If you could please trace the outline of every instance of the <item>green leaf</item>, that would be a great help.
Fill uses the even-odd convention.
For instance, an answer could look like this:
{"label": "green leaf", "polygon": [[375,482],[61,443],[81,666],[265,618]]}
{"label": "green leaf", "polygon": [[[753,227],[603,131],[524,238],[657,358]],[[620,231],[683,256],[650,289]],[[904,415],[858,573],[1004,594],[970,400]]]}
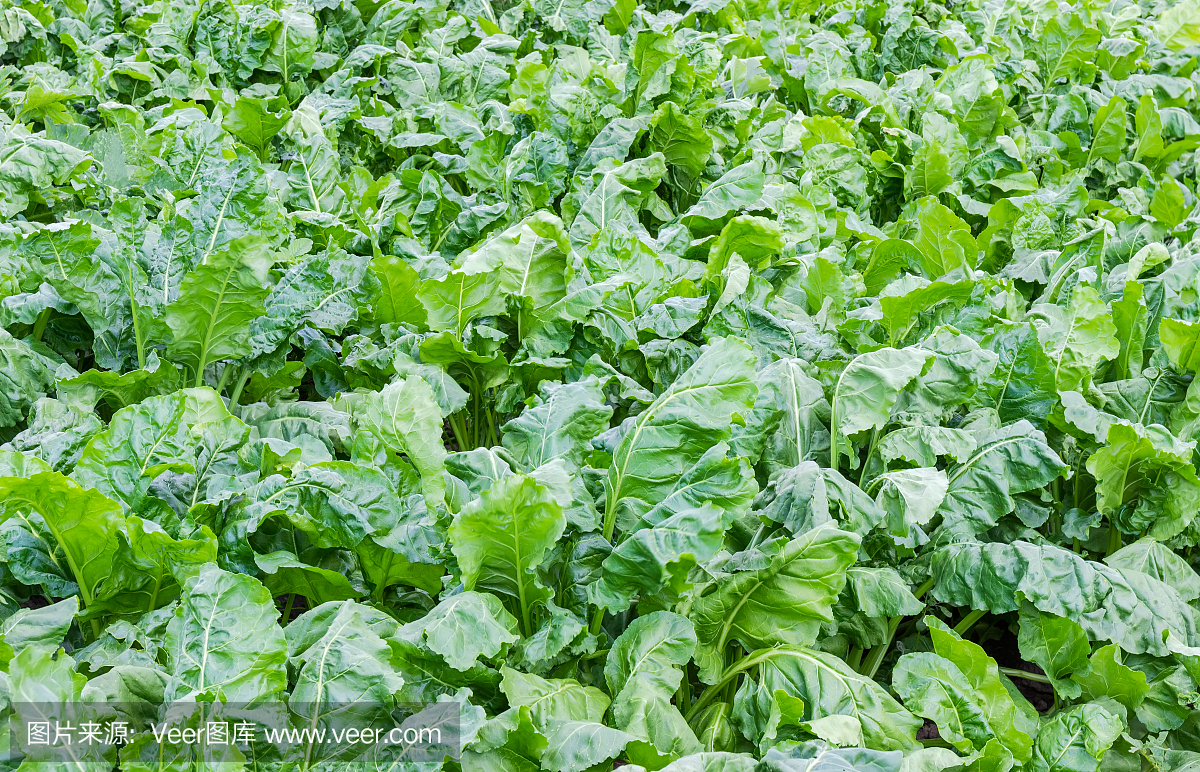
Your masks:
{"label": "green leaf", "polygon": [[977,447],[970,456],[949,468],[947,493],[939,511],[947,522],[961,523],[973,530],[980,530],[995,524],[1002,517],[1015,509],[1014,495],[1034,490],[1048,484],[1063,473],[1067,467],[1047,443],[1044,435],[1024,420],[1005,426],[981,438]]}
{"label": "green leaf", "polygon": [[915,217],[917,229],[912,241],[921,256],[921,270],[929,280],[935,280],[956,269],[962,269],[969,277],[976,264],[978,247],[969,227],[964,221],[932,197],[925,197],[918,201]]}
{"label": "green leaf", "polygon": [[557,721],[601,721],[610,703],[609,699],[599,688],[582,685],[572,679],[544,679],[535,675],[524,674],[509,667],[503,667],[501,688],[512,709],[527,707],[535,726],[542,729]]}
{"label": "green leaf", "polygon": [[442,504],[445,485],[443,471],[446,452],[441,440],[443,417],[428,384],[417,376],[395,380],[380,391],[368,395],[354,406],[354,418],[358,426],[376,436],[390,452],[405,455],[421,476],[421,483],[428,507],[433,508]]}
{"label": "green leaf", "polygon": [[425,305],[421,302],[410,302],[421,285],[420,277],[415,269],[399,257],[379,255],[373,259],[371,267],[381,286],[381,293],[375,305],[375,317],[382,323],[408,323],[422,329],[426,328],[427,316]]}
{"label": "green leaf", "polygon": [[831,397],[831,422],[834,451],[833,466],[837,466],[843,451],[851,457],[852,467],[857,467],[856,458],[849,445],[850,436],[869,429],[881,429],[888,421],[891,409],[899,398],[900,392],[921,373],[933,357],[932,353],[916,348],[899,349],[882,348],[856,356],[839,375]]}
{"label": "green leaf", "polygon": [[1096,368],[1102,362],[1117,357],[1120,351],[1116,330],[1107,307],[1092,288],[1084,286],[1075,287],[1068,307],[1040,304],[1031,308],[1031,315],[1046,354],[1050,361],[1054,380],[1059,390],[1080,390],[1089,384]]}
{"label": "green leaf", "polygon": [[683,675],[681,668],[692,658],[697,641],[691,621],[680,615],[665,611],[657,611],[634,619],[612,646],[605,661],[604,674],[610,694],[619,694],[636,678],[639,688],[657,688],[668,694],[674,693]]}
{"label": "green leaf", "polygon": [[816,650],[784,646],[756,653],[747,660],[758,664],[757,690],[773,695],[778,691],[803,700],[802,720],[811,721],[830,716],[849,716],[859,724],[865,747],[877,750],[915,750],[920,744],[913,738],[922,723],[892,697],[885,688],[873,680],[857,673],[835,656]]}
{"label": "green leaf", "polygon": [[1148,309],[1144,300],[1144,291],[1142,285],[1135,281],[1126,281],[1121,299],[1112,303],[1112,316],[1120,349],[1120,353],[1113,365],[1116,374],[1124,378],[1135,378],[1140,375],[1144,361],[1144,349],[1147,331]]}
{"label": "green leaf", "polygon": [[1123,572],[1136,571],[1143,573],[1174,588],[1184,600],[1191,602],[1200,598],[1200,575],[1180,556],[1152,537],[1148,536],[1122,548],[1104,559],[1106,564]]}
{"label": "green leaf", "polygon": [[[963,753],[982,748],[1000,731],[1005,732],[1005,726],[993,729],[983,703],[982,695],[977,695],[970,681],[954,663],[936,654],[926,652],[903,655],[897,663],[892,676],[892,685],[901,696],[906,706],[917,714],[935,722],[941,737]],[[1020,737],[1016,730],[1008,730],[1013,737]]]}
{"label": "green leaf", "polygon": [[0,662],[7,670],[13,657],[28,648],[57,650],[74,622],[80,608],[78,598],[72,597],[41,608],[33,609],[27,608],[19,610],[0,624]]}
{"label": "green leaf", "polygon": [[1039,772],[1095,772],[1100,766],[1102,758],[1123,731],[1123,725],[1120,719],[1098,704],[1088,704],[1073,707],[1059,713],[1045,723],[1038,736],[1033,757],[1029,764],[1029,769]]}
{"label": "green leaf", "polygon": [[167,699],[194,698],[201,695],[222,696],[231,702],[256,702],[282,692],[288,684],[283,667],[287,654],[283,630],[276,625],[277,611],[267,590],[251,576],[226,573],[210,563],[184,582],[181,598],[167,626],[164,647],[167,653],[167,667],[173,677]]}
{"label": "green leaf", "polygon": [[[311,610],[287,626],[286,635],[288,663],[298,674],[287,703],[300,725],[311,728],[339,728],[380,720],[389,714],[394,695],[403,686],[403,679],[392,667],[392,650],[386,640],[396,631],[396,622],[380,611],[347,600],[327,603]],[[318,746],[321,740],[301,740],[300,756],[320,765],[323,755],[337,753],[333,744]]]}
{"label": "green leaf", "polygon": [[713,445],[730,437],[733,417],[749,413],[756,390],[754,379],[754,357],[747,345],[731,338],[724,338],[711,343],[690,368],[685,372],[644,411],[626,420],[615,430],[613,460],[606,477],[605,536],[610,538],[619,512],[627,509],[638,515],[671,493],[675,479],[692,468]]}
{"label": "green leaf", "polygon": [[939,548],[933,555],[932,572],[936,580],[932,595],[940,601],[1004,614],[1018,609],[1015,598],[1018,592],[1041,611],[1070,619],[1080,624],[1092,639],[1111,640],[1130,653],[1150,653],[1164,657],[1171,651],[1164,640],[1168,633],[1188,646],[1200,641],[1200,614],[1186,604],[1173,588],[1141,572],[1122,572],[1051,545],[1037,545],[1019,540],[1011,544],[961,543]]}
{"label": "green leaf", "polygon": [[11,218],[25,210],[31,202],[44,201],[47,194],[53,195],[55,186],[64,185],[81,175],[94,162],[90,155],[67,143],[32,134],[23,125],[7,126],[0,144],[0,216]]}
{"label": "green leaf", "polygon": [[689,586],[688,577],[691,570],[710,559],[721,548],[724,532],[723,511],[710,503],[700,507],[683,509],[648,527],[632,533],[604,559],[600,581],[588,588],[589,602],[612,613],[626,610],[637,595],[648,598],[679,595]]}
{"label": "green leaf", "polygon": [[1073,673],[1086,674],[1090,668],[1088,658],[1091,653],[1090,643],[1084,630],[1075,622],[1069,619],[1039,612],[1033,605],[1026,602],[1020,607],[1018,643],[1021,656],[1027,661],[1037,664],[1050,679],[1056,693],[1068,699],[1078,698],[1080,691],[1078,684],[1068,679]]}
{"label": "green leaf", "polygon": [[47,359],[32,349],[26,342],[14,338],[6,331],[0,329],[0,427],[16,426],[23,421],[32,405],[50,392],[54,384],[54,372]]}
{"label": "green leaf", "polygon": [[1017,324],[1002,323],[993,328],[981,341],[981,347],[998,353],[1000,361],[996,369],[986,381],[984,389],[989,399],[981,401],[994,407],[1003,423],[1024,419],[1044,427],[1044,420],[1058,401],[1056,367],[1042,347],[1040,340],[1041,331],[1028,321]]}
{"label": "green leaf", "polygon": [[893,567],[863,567],[855,566],[848,569],[847,575],[860,609],[866,616],[877,617],[911,616],[921,613],[926,606],[914,596],[908,584]]}
{"label": "green leaf", "polygon": [[[1160,113],[1156,102],[1152,94],[1147,93],[1141,96],[1135,115],[1135,128],[1138,138],[1134,148],[1133,160],[1137,161],[1143,157],[1154,158],[1160,156],[1164,148],[1162,133],[1163,126]],[[1197,19],[1200,30],[1200,7],[1198,7]]]}
{"label": "green leaf", "polygon": [[580,468],[590,440],[607,427],[613,410],[604,404],[604,395],[599,380],[593,378],[567,384],[545,384],[540,395],[519,416],[508,421],[502,428],[502,441],[504,446],[527,471],[562,458],[570,469]]}
{"label": "green leaf", "polygon": [[1126,102],[1118,96],[1113,96],[1106,105],[1098,109],[1092,123],[1092,142],[1089,150],[1087,162],[1089,166],[1095,159],[1103,159],[1112,162],[1119,160],[1126,145],[1127,121]]}
{"label": "green leaf", "polygon": [[659,106],[652,117],[649,138],[650,147],[656,151],[662,152],[667,164],[681,169],[696,178],[703,171],[713,147],[713,141],[698,118],[686,112],[673,102],[668,101]]}
{"label": "green leaf", "polygon": [[1146,674],[1123,665],[1121,649],[1114,643],[1100,648],[1092,655],[1086,672],[1077,674],[1072,677],[1082,688],[1083,697],[1092,700],[1106,697],[1114,700],[1130,711],[1137,709],[1144,701],[1149,691]]}
{"label": "green leaf", "polygon": [[755,203],[762,195],[766,179],[762,162],[751,160],[730,169],[704,189],[699,198],[686,212],[683,217],[685,223],[691,228],[693,223],[705,220],[720,220],[732,212],[736,212]]}
{"label": "green leaf", "polygon": [[363,593],[353,587],[347,577],[338,572],[317,566],[308,565],[289,552],[281,550],[265,555],[255,555],[255,563],[263,575],[262,581],[273,596],[294,594],[308,599],[312,605],[319,605],[325,602],[357,598]]}
{"label": "green leaf", "polygon": [[[0,496],[3,500],[2,516],[6,531],[15,526],[23,529],[39,546],[38,550],[55,563],[62,562],[69,571],[67,578],[74,583],[85,607],[89,607],[99,594],[101,585],[110,575],[118,545],[117,535],[124,525],[124,517],[118,504],[97,491],[83,488],[59,473],[47,471],[35,474],[28,478],[0,477]],[[13,537],[10,532],[7,536],[10,563],[15,562]]]}
{"label": "green leaf", "polygon": [[517,641],[517,620],[505,610],[499,599],[491,595],[467,591],[445,599],[424,617],[413,624],[420,628],[424,640],[429,649],[443,657],[450,666],[461,671],[469,670],[480,657],[491,660],[508,645]]}
{"label": "green leaf", "polygon": [[250,354],[250,322],[264,313],[263,302],[269,293],[265,285],[273,259],[265,238],[253,236],[238,239],[212,254],[183,278],[178,299],[165,309],[165,321],[171,332],[168,354],[186,364],[194,374],[196,387],[203,385],[205,368],[212,363],[241,358]]}
{"label": "green leaf", "polygon": [[694,602],[690,615],[695,625],[700,646],[696,655],[702,681],[714,683],[725,666],[725,650],[735,640],[748,650],[779,644],[808,646],[816,641],[821,625],[832,621],[832,606],[846,582],[846,569],[854,562],[859,542],[855,535],[827,527],[818,528],[790,539],[776,539],[764,544],[744,559],[755,568],[735,573],[717,581],[715,589]]}
{"label": "green leaf", "polygon": [[746,417],[745,426],[736,428],[731,443],[739,456],[758,458],[772,473],[794,467],[807,460],[826,459],[830,443],[828,425],[830,407],[819,381],[807,373],[803,360],[787,358],[771,363],[758,372],[758,391],[753,410]]}
{"label": "green leaf", "polygon": [[465,588],[489,591],[503,597],[520,621],[524,635],[532,634],[532,614],[535,607],[550,598],[551,594],[538,577],[537,571],[547,552],[563,532],[565,521],[561,508],[551,492],[531,477],[515,474],[500,479],[455,515],[448,531],[454,554],[458,559]]}
{"label": "green leaf", "polygon": [[287,123],[291,112],[285,108],[276,112],[271,110],[266,100],[239,96],[231,109],[222,119],[222,126],[256,152],[264,160],[271,141]]}
{"label": "green leaf", "polygon": [[[1200,503],[1200,482],[1191,463],[1192,444],[1181,442],[1160,426],[1142,428],[1116,422],[1108,428],[1107,443],[1088,458],[1087,469],[1096,480],[1097,509],[1125,532],[1147,532],[1155,538],[1169,538],[1183,531],[1191,522]],[[1133,511],[1123,509],[1131,504]]]}
{"label": "green leaf", "polygon": [[542,767],[550,772],[581,772],[618,756],[629,742],[635,739],[632,735],[595,722],[585,721],[567,721],[555,726],[547,736],[547,747],[541,761]]}
{"label": "green leaf", "polygon": [[682,755],[699,749],[699,743],[677,708],[669,702],[684,676],[683,669],[695,650],[696,636],[690,621],[684,617],[670,612],[660,611],[641,616],[629,624],[610,649],[604,669],[605,680],[611,694],[615,695],[612,712],[617,727],[649,743],[661,752]]}
{"label": "green leaf", "polygon": [[[431,279],[421,282],[415,297],[425,309],[425,320],[431,329],[438,331],[449,331],[461,337],[468,325],[480,317],[495,315],[505,311],[504,296],[497,291],[500,274],[494,271],[496,263],[473,263],[466,267],[453,269],[440,279]],[[399,321],[407,321],[412,318],[410,312],[402,316],[393,314]]]}
{"label": "green leaf", "polygon": [[1188,46],[1200,43],[1200,3],[1195,0],[1185,0],[1168,8],[1157,19],[1154,28],[1154,32],[1159,41],[1173,50],[1178,51]]}
{"label": "green leaf", "polygon": [[1200,323],[1193,323],[1165,317],[1160,323],[1159,336],[1162,346],[1172,365],[1184,372],[1192,372],[1200,370],[1200,350],[1196,347],[1200,339]]}
{"label": "green leaf", "polygon": [[1093,54],[1102,37],[1098,29],[1086,26],[1079,14],[1073,13],[1065,17],[1059,16],[1049,18],[1037,43],[1037,60],[1041,76],[1045,82],[1052,83],[1062,78],[1072,79],[1085,71],[1094,58]]}
{"label": "green leaf", "polygon": [[[232,463],[236,458],[236,448],[246,439],[247,427],[229,413],[222,399],[209,388],[179,390],[167,396],[153,397],[116,412],[107,430],[94,436],[85,448],[73,473],[74,478],[83,485],[94,488],[136,513],[151,506],[150,483],[163,471],[169,470],[199,474],[204,468],[223,463]],[[214,453],[198,442],[202,437],[216,441]]]}
{"label": "green leaf", "polygon": [[995,662],[979,645],[964,639],[937,618],[925,617],[936,653],[956,665],[963,674],[991,727],[999,739],[1018,761],[1028,759],[1030,754],[1031,738],[1037,734],[1037,715],[1034,709],[999,671]]}

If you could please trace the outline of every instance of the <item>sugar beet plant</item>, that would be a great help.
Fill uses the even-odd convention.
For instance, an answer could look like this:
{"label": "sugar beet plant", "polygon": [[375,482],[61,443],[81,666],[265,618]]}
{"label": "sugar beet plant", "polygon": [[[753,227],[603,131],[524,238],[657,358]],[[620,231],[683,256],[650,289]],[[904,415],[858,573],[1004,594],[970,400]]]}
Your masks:
{"label": "sugar beet plant", "polygon": [[[1195,0],[1133,2],[654,0],[323,0],[237,4],[188,0],[0,0],[0,426],[0,707],[8,715],[78,706],[133,722],[128,743],[75,748],[57,764],[70,769],[208,769],[213,748],[153,738],[180,703],[206,704],[205,718],[266,705],[280,726],[320,728],[339,718],[378,723],[403,704],[453,703],[465,750],[419,766],[407,747],[227,746],[220,769],[461,769],[467,772],[582,772],[621,763],[676,772],[940,772],[1176,772],[1200,769],[1200,478],[1200,209],[1200,4]],[[5,766],[36,769],[26,737],[12,736]]]}

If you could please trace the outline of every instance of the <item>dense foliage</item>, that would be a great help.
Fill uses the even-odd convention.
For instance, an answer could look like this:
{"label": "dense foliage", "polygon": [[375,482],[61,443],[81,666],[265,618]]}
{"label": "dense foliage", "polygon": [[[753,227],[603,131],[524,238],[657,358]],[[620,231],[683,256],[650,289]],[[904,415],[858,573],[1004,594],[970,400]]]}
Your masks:
{"label": "dense foliage", "polygon": [[[665,1],[635,7],[631,0],[310,0],[245,4],[191,0],[0,0],[0,427],[1,708],[28,702],[134,703],[143,719],[171,701],[281,703],[280,721],[317,726],[353,700],[366,720],[404,703],[460,703],[466,772],[579,772],[620,762],[668,770],[1077,772],[1200,769],[1200,482],[1196,470],[1200,417],[1200,2],[1023,0]],[[159,748],[145,734],[118,750],[90,751],[71,768],[203,768],[191,744]],[[333,767],[310,748],[292,758],[257,757],[253,769]],[[360,761],[372,769],[405,765],[372,749]]]}

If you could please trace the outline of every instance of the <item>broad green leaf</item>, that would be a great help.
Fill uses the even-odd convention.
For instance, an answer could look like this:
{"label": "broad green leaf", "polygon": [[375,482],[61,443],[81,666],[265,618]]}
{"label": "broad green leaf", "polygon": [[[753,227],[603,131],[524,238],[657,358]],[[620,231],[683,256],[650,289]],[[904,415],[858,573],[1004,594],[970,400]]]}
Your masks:
{"label": "broad green leaf", "polygon": [[55,650],[61,645],[80,609],[79,598],[71,597],[45,607],[34,609],[21,609],[0,624],[0,662],[7,670],[11,660],[15,655],[28,648],[38,648]]}
{"label": "broad green leaf", "polygon": [[685,214],[685,222],[696,220],[718,220],[756,202],[762,194],[766,182],[762,162],[751,160],[730,169],[705,189],[695,204],[690,207]]}
{"label": "broad green leaf", "polygon": [[1200,616],[1172,587],[1138,571],[1125,572],[1083,558],[1069,551],[1050,545],[1036,545],[1018,540],[1011,544],[961,543],[939,548],[933,555],[932,568],[936,583],[932,593],[937,600],[998,613],[1016,611],[1018,592],[1041,611],[1070,619],[1080,624],[1092,639],[1113,641],[1129,652],[1168,655],[1167,633],[1188,646],[1200,641]]}
{"label": "broad green leaf", "polygon": [[838,377],[830,399],[834,465],[837,466],[843,451],[852,458],[852,468],[857,466],[855,455],[851,451],[850,436],[869,429],[880,430],[888,421],[891,409],[899,398],[900,392],[921,373],[933,357],[932,353],[916,348],[899,349],[883,348],[856,356],[845,368]]}
{"label": "broad green leaf", "polygon": [[976,438],[966,430],[934,426],[913,426],[898,429],[889,433],[880,440],[875,450],[886,463],[902,460],[920,467],[935,467],[938,457],[945,457],[961,463],[969,459],[979,445]]}
{"label": "broad green leaf", "polygon": [[[1162,120],[1156,101],[1152,94],[1143,94],[1140,99],[1135,115],[1135,128],[1138,138],[1134,148],[1133,158],[1135,162],[1143,157],[1154,158],[1160,155],[1164,148],[1162,133]],[[1197,19],[1200,24],[1200,8],[1198,8]]]}
{"label": "broad green leaf", "polygon": [[939,203],[932,197],[925,197],[918,202],[915,216],[917,229],[912,241],[921,256],[921,270],[929,280],[935,280],[958,268],[970,276],[976,264],[978,247],[967,224],[947,208]]}
{"label": "broad green leaf", "polygon": [[802,719],[808,721],[839,715],[852,717],[860,726],[865,747],[877,750],[915,750],[920,744],[914,739],[921,722],[892,697],[880,684],[854,671],[838,658],[828,653],[805,648],[783,647],[763,650],[752,655],[745,662],[757,663],[758,669],[757,688],[771,695],[779,691],[803,701]]}
{"label": "broad green leaf", "polygon": [[822,741],[810,741],[792,745],[784,753],[777,749],[771,749],[766,754],[760,768],[772,772],[833,772],[852,769],[864,772],[900,772],[903,756],[899,751],[881,751],[865,749],[860,747],[844,748],[835,748]]}
{"label": "broad green leaf", "polygon": [[1073,700],[1081,694],[1078,684],[1068,679],[1073,673],[1086,674],[1090,668],[1088,660],[1092,650],[1085,631],[1075,622],[1066,618],[1040,612],[1031,604],[1023,602],[1020,609],[1018,642],[1020,654],[1027,661],[1037,664],[1050,679],[1056,693]]}
{"label": "broad green leaf", "polygon": [[868,616],[876,617],[912,616],[922,612],[925,607],[913,594],[908,584],[895,569],[888,567],[861,567],[855,566],[848,569],[848,580],[861,611]]}
{"label": "broad green leaf", "polygon": [[430,613],[414,624],[418,626],[429,649],[442,656],[451,667],[463,671],[472,667],[480,657],[490,659],[500,653],[505,646],[518,641],[516,619],[506,611],[495,596],[467,591],[443,600]]}
{"label": "broad green leaf", "polygon": [[[125,519],[119,505],[96,490],[84,489],[58,472],[45,471],[26,478],[0,477],[0,496],[3,500],[3,520],[9,554],[9,561],[18,577],[23,577],[34,554],[44,555],[50,562],[66,564],[65,578],[76,585],[69,594],[78,592],[85,607],[90,606],[100,593],[101,585],[109,578],[118,546],[118,534],[123,527]],[[17,541],[13,528],[21,530],[23,538]],[[36,550],[32,555],[22,555],[27,548]],[[28,547],[23,546],[26,539],[33,543]]]}
{"label": "broad green leaf", "polygon": [[502,439],[505,448],[529,471],[560,458],[572,469],[580,466],[589,441],[607,427],[613,410],[604,404],[604,396],[599,380],[586,379],[574,383],[564,384],[546,384],[541,393],[522,414],[504,424]]}
{"label": "broad green leaf", "polygon": [[1050,361],[1054,382],[1059,390],[1078,390],[1090,384],[1095,369],[1101,362],[1115,358],[1120,354],[1120,347],[1116,337],[1117,330],[1112,320],[1109,310],[1093,289],[1079,285],[1072,294],[1069,306],[1041,304],[1031,308],[1031,316],[1046,354]]}
{"label": "broad green leaf", "polygon": [[284,127],[290,116],[290,111],[285,108],[277,111],[272,111],[267,100],[240,96],[222,120],[222,126],[256,152],[264,160],[271,141]]}
{"label": "broad green leaf", "polygon": [[[296,681],[288,700],[290,710],[299,725],[313,730],[368,725],[388,715],[395,694],[403,686],[403,678],[393,670],[391,649],[386,639],[397,629],[394,620],[377,610],[347,600],[327,603],[312,610],[288,625],[286,635],[288,662],[297,672]],[[310,739],[301,739],[300,757],[319,766],[325,754],[332,755],[338,750],[332,743],[323,743],[309,735]]]}
{"label": "broad green leaf", "polygon": [[1117,422],[1109,427],[1106,444],[1087,459],[1087,470],[1096,480],[1097,508],[1124,532],[1146,532],[1156,538],[1170,538],[1185,529],[1193,519],[1200,504],[1200,482],[1191,463],[1193,444],[1181,442],[1160,426],[1137,427]]}
{"label": "broad green leaf", "polygon": [[1159,328],[1159,338],[1170,361],[1175,367],[1185,372],[1200,370],[1200,350],[1196,347],[1200,339],[1200,323],[1192,323],[1170,318],[1163,318]]}
{"label": "broad green leaf", "polygon": [[764,544],[746,561],[753,567],[718,580],[714,589],[694,602],[690,613],[701,645],[696,654],[702,680],[714,683],[724,668],[726,648],[735,640],[748,650],[779,644],[808,646],[815,642],[821,625],[832,620],[832,606],[846,582],[846,569],[854,562],[859,542],[855,535],[829,527],[812,530],[790,539],[780,538]]}
{"label": "broad green leaf", "polygon": [[278,613],[267,590],[253,577],[228,573],[210,564],[184,582],[182,595],[167,626],[164,647],[167,653],[167,668],[174,678],[170,686],[168,699],[181,699],[203,695],[221,696],[232,702],[255,702],[275,696],[287,687],[287,678],[283,668],[288,655],[283,630],[275,623]]}
{"label": "broad green leaf", "polygon": [[983,699],[960,669],[951,661],[931,652],[905,654],[898,662],[892,674],[892,684],[910,710],[935,722],[941,737],[963,753],[981,749],[1000,732],[1014,738],[1019,736],[1015,729],[1001,726],[994,729],[982,704]]}
{"label": "broad green leaf", "polygon": [[998,734],[998,738],[1017,760],[1029,758],[1031,738],[1037,734],[1037,715],[1033,708],[1000,672],[995,662],[979,645],[967,640],[936,618],[926,617],[935,652],[957,666],[971,687],[989,723]]}
{"label": "broad green leaf", "polygon": [[0,329],[0,426],[8,427],[18,425],[25,419],[30,408],[36,401],[50,393],[54,383],[54,376],[51,364],[46,358],[35,351],[24,341],[14,338],[6,331]]}
{"label": "broad green leaf", "polygon": [[603,562],[601,580],[588,588],[589,602],[612,613],[626,610],[637,594],[649,598],[677,596],[688,586],[688,575],[695,567],[711,558],[721,546],[724,533],[723,511],[710,503],[700,507],[683,509],[648,527],[629,534]]}
{"label": "broad green leaf", "polygon": [[586,721],[566,721],[552,728],[547,737],[547,747],[541,761],[543,768],[551,772],[582,772],[619,755],[628,743],[634,739],[632,735],[596,722]]}
{"label": "broad green leaf", "polygon": [[612,711],[617,727],[652,745],[658,752],[682,755],[699,749],[699,743],[677,708],[670,700],[684,675],[684,669],[696,647],[696,636],[690,621],[677,614],[663,611],[650,613],[633,621],[613,644],[606,661],[604,675],[611,694],[615,695]]}
{"label": "broad green leaf", "polygon": [[1018,324],[1002,323],[997,325],[981,340],[981,347],[998,353],[1000,362],[983,387],[988,399],[981,402],[994,408],[1004,423],[1023,419],[1044,427],[1044,420],[1058,400],[1056,365],[1048,356],[1040,342],[1040,330],[1027,321]]}
{"label": "broad green leaf", "polygon": [[939,511],[947,522],[959,523],[976,530],[988,527],[1015,508],[1014,495],[1045,486],[1064,472],[1066,466],[1047,443],[1045,436],[1023,419],[980,438],[978,447],[967,457],[947,470],[948,484],[947,493]]}
{"label": "broad green leaf", "polygon": [[354,418],[359,426],[374,435],[393,453],[404,454],[420,475],[422,487],[428,506],[432,508],[441,505],[445,484],[442,476],[446,452],[441,440],[443,417],[428,384],[417,376],[395,380],[378,392],[371,394],[355,405]]}
{"label": "broad green leaf", "polygon": [[889,331],[889,341],[891,345],[901,344],[917,322],[919,315],[942,303],[962,304],[971,297],[973,283],[968,281],[952,282],[935,281],[930,282],[914,276],[907,276],[888,285],[880,294],[879,301],[883,311],[884,321]]}
{"label": "broad green leaf", "polygon": [[379,255],[372,260],[371,268],[381,286],[380,295],[375,305],[375,315],[378,320],[385,323],[394,323],[399,322],[411,324],[421,329],[426,329],[427,313],[424,303],[412,301],[421,283],[419,273],[400,257]]}
{"label": "broad green leaf", "polygon": [[[107,430],[96,435],[90,440],[74,470],[73,477],[81,484],[98,490],[134,512],[142,510],[150,504],[149,487],[153,479],[166,470],[200,474],[206,465],[234,462],[237,447],[245,440],[247,429],[239,420],[231,416],[221,398],[210,388],[181,390],[165,396],[152,397],[116,412]],[[198,442],[202,437],[215,441],[215,454]]]}
{"label": "broad green leaf", "polygon": [[1118,96],[1113,96],[1107,104],[1097,110],[1092,123],[1092,141],[1088,155],[1087,163],[1091,164],[1094,160],[1099,159],[1115,162],[1119,159],[1126,145],[1127,121],[1126,102]]}
{"label": "broad green leaf", "polygon": [[1073,707],[1059,713],[1045,723],[1038,736],[1033,757],[1029,763],[1029,769],[1039,772],[1093,772],[1099,768],[1104,755],[1121,734],[1123,727],[1121,719],[1101,706],[1093,703]]}
{"label": "broad green leaf", "polygon": [[1144,701],[1149,691],[1146,675],[1123,664],[1123,656],[1120,648],[1115,643],[1100,648],[1092,655],[1086,672],[1076,674],[1072,677],[1082,689],[1083,696],[1088,699],[1110,698],[1131,711],[1136,710]]}
{"label": "broad green leaf", "polygon": [[180,595],[180,579],[189,576],[217,560],[217,543],[210,531],[203,527],[189,539],[174,538],[155,523],[133,516],[126,518],[125,528],[117,533],[118,547],[113,557],[112,571],[92,606],[93,611],[106,614],[139,615],[165,606]]}
{"label": "broad green leaf", "polygon": [[670,695],[678,686],[683,673],[681,669],[692,658],[696,645],[696,635],[691,621],[680,615],[665,611],[658,611],[640,617],[633,621],[613,644],[606,659],[604,673],[610,694],[620,694],[635,678],[640,688],[658,688]]}
{"label": "broad green leaf", "polygon": [[610,537],[620,511],[628,509],[638,514],[671,493],[675,479],[695,465],[709,448],[730,436],[733,417],[749,413],[756,392],[753,369],[754,358],[749,348],[738,340],[726,338],[710,344],[692,366],[685,372],[645,410],[624,422],[615,430],[613,460],[605,480],[606,504],[605,536]]}
{"label": "broad green leaf", "polygon": [[512,709],[527,707],[536,727],[545,728],[555,721],[601,721],[610,703],[609,699],[599,688],[583,685],[571,679],[546,679],[533,675],[522,673],[506,666],[502,671],[501,689],[507,698]]}
{"label": "broad green leaf", "polygon": [[263,302],[269,293],[265,285],[268,272],[274,260],[265,238],[254,236],[235,240],[222,249],[207,256],[207,260],[188,273],[181,284],[179,298],[165,309],[165,322],[172,332],[168,352],[170,356],[186,364],[193,371],[196,387],[202,386],[205,368],[211,364],[250,355],[250,323],[265,312]]}
{"label": "broad green leaf", "polygon": [[1200,4],[1194,0],[1186,0],[1168,7],[1157,20],[1154,29],[1155,35],[1166,46],[1177,51],[1191,45],[1200,44]]}
{"label": "broad green leaf", "polygon": [[1127,281],[1121,299],[1112,303],[1112,316],[1121,353],[1114,362],[1114,368],[1119,377],[1128,378],[1135,378],[1140,375],[1144,361],[1144,349],[1147,331],[1147,323],[1148,309],[1145,302],[1143,286],[1135,281]]}
{"label": "broad green leaf", "polygon": [[549,550],[562,533],[566,523],[561,508],[551,492],[531,477],[515,474],[500,479],[456,515],[448,530],[453,553],[458,559],[465,588],[483,590],[502,596],[520,622],[523,634],[531,635],[533,608],[550,598],[550,592],[539,578],[537,570]]}
{"label": "broad green leaf", "polygon": [[[500,276],[496,262],[486,263],[473,263],[468,267],[453,269],[440,279],[431,279],[421,282],[416,292],[416,298],[426,311],[421,319],[436,331],[448,331],[460,336],[470,323],[481,317],[496,315],[505,310],[504,296],[497,291]],[[406,291],[404,273],[398,266],[389,270],[388,281],[400,281],[402,286],[385,291],[385,299],[389,292]],[[414,318],[411,310],[400,313],[393,311],[390,315],[398,321],[409,321]],[[392,270],[399,271],[399,276],[392,278]]]}
{"label": "broad green leaf", "polygon": [[713,141],[700,120],[669,100],[658,107],[651,119],[651,128],[648,136],[651,149],[663,153],[666,163],[679,168],[696,177],[703,171],[713,146]]}
{"label": "broad green leaf", "polygon": [[1037,43],[1037,57],[1040,73],[1045,82],[1052,83],[1062,78],[1070,78],[1085,70],[1093,59],[1091,55],[1102,38],[1100,31],[1093,27],[1086,26],[1080,15],[1073,13],[1065,17],[1061,16],[1053,17],[1047,22]]}
{"label": "broad green leaf", "polygon": [[88,169],[95,161],[89,154],[69,144],[33,134],[24,126],[9,124],[0,138],[0,187],[0,216],[11,218],[25,210],[32,201],[43,201],[46,194],[52,194],[54,187],[64,185]]}
{"label": "broad green leaf", "polygon": [[1145,537],[1122,548],[1104,559],[1105,564],[1123,571],[1137,571],[1148,575],[1174,588],[1184,600],[1191,602],[1200,598],[1200,575],[1180,556],[1152,537]]}
{"label": "broad green leaf", "polygon": [[806,372],[803,360],[779,359],[758,372],[758,391],[753,410],[747,415],[744,427],[735,428],[731,443],[738,454],[750,458],[761,457],[761,461],[773,472],[794,467],[807,460],[826,459],[830,442],[827,424],[830,407],[819,382]]}
{"label": "broad green leaf", "polygon": [[265,555],[255,555],[255,563],[262,573],[262,581],[273,596],[293,594],[305,598],[314,606],[327,602],[357,598],[362,595],[341,572],[307,564],[288,551],[281,550]]}

